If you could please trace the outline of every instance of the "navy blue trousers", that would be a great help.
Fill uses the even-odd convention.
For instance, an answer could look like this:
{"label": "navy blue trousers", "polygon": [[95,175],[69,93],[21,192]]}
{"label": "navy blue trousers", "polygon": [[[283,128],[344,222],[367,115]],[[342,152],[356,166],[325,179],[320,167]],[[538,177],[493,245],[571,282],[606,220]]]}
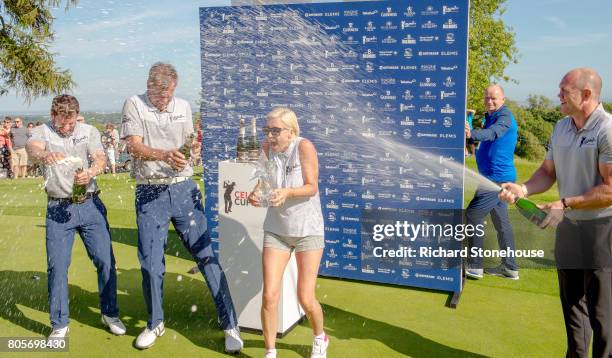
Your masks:
{"label": "navy blue trousers", "polygon": [[165,264],[164,253],[167,242],[167,232],[171,221],[184,245],[192,255],[204,277],[215,303],[220,324],[223,329],[234,328],[237,324],[237,320],[226,278],[212,248],[211,240],[207,228],[200,190],[192,180],[188,180],[179,183],[168,185],[137,185],[136,192],[136,206],[138,233],[138,254],[143,279],[142,286],[149,317],[147,325],[151,330],[164,320],[163,302],[163,279],[165,272]]}
{"label": "navy blue trousers", "polygon": [[116,302],[116,277],[115,260],[112,249],[111,240],[107,219],[106,207],[98,197],[94,196],[81,204],[74,204],[66,200],[48,200],[46,219],[46,241],[49,303],[51,324],[54,330],[68,326],[69,320],[68,279],[68,270],[71,260],[72,249],[76,232],[78,232],[84,243],[88,255],[97,269],[100,304],[101,313],[111,317],[117,317],[119,313]]}
{"label": "navy blue trousers", "polygon": [[[474,197],[466,210],[466,215],[468,224],[479,225],[484,223],[484,218],[490,213],[493,224],[497,232],[497,238],[500,249],[508,249],[515,250],[515,242],[508,214],[508,204],[498,198],[498,192],[492,191],[477,190]],[[474,236],[469,239],[470,247],[483,248],[485,237]],[[514,257],[503,257],[502,262],[505,266],[512,270],[519,270]],[[474,257],[470,255],[469,264],[475,268],[482,268],[482,257]]]}

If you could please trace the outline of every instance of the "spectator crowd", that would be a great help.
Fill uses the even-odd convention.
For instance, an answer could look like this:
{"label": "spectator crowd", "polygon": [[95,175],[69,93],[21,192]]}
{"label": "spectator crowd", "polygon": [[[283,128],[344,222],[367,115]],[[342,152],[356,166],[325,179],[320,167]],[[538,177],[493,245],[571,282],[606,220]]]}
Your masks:
{"label": "spectator crowd", "polygon": [[27,141],[33,128],[43,124],[40,122],[29,122],[26,126],[22,117],[15,117],[5,116],[0,127],[0,178],[13,178],[13,179],[37,176],[41,175],[39,166],[33,163],[28,157],[25,147]]}
{"label": "spectator crowd", "polygon": [[[40,126],[44,123],[38,121],[26,123],[22,117],[17,117],[5,116],[0,123],[0,179],[8,178],[13,179],[32,177],[37,177],[43,174],[39,164],[34,162],[29,158],[25,149],[25,145],[28,139],[31,135],[31,130],[36,127]],[[127,153],[125,141],[120,140],[118,131],[114,124],[108,122],[104,128],[101,138],[103,147],[107,158],[107,167],[105,172],[114,174],[121,169],[129,170],[129,167],[125,166],[125,162],[131,160]],[[192,151],[190,161],[192,165],[196,166],[201,165],[201,153],[198,151]],[[202,133],[200,121],[196,121],[195,126],[198,142],[202,142]],[[77,119],[77,123],[85,123],[85,118],[80,114]]]}

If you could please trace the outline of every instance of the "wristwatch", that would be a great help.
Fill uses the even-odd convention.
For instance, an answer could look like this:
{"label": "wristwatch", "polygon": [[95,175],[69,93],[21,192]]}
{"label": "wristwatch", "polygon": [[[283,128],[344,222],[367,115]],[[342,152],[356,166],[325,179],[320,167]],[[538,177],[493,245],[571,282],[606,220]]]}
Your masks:
{"label": "wristwatch", "polygon": [[572,209],[567,203],[566,198],[562,198],[561,201],[563,205],[564,210],[567,211],[572,210]]}

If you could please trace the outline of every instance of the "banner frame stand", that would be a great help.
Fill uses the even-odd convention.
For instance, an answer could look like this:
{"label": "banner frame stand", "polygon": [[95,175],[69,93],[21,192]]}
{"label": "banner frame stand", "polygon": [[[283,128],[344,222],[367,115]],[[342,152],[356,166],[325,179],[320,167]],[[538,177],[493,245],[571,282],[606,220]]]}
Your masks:
{"label": "banner frame stand", "polygon": [[458,291],[452,291],[448,298],[446,305],[448,307],[452,309],[457,309],[457,307],[459,303],[467,278],[465,274],[464,265],[462,261],[461,266],[461,272],[462,278],[461,289]]}

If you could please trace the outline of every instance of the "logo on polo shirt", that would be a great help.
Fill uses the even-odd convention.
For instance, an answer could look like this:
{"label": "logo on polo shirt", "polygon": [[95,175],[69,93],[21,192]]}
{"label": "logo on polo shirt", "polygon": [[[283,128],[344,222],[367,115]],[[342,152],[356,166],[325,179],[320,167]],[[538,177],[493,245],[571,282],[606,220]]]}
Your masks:
{"label": "logo on polo shirt", "polygon": [[182,114],[178,114],[180,115],[171,115],[169,118],[170,122],[181,121],[183,121],[185,118],[186,117]]}
{"label": "logo on polo shirt", "polygon": [[583,146],[587,147],[594,146],[595,142],[595,137],[589,137],[583,136],[581,139],[579,147],[583,147]]}
{"label": "logo on polo shirt", "polygon": [[83,136],[79,137],[74,137],[73,140],[73,144],[76,145],[87,141],[88,140],[88,136]]}

